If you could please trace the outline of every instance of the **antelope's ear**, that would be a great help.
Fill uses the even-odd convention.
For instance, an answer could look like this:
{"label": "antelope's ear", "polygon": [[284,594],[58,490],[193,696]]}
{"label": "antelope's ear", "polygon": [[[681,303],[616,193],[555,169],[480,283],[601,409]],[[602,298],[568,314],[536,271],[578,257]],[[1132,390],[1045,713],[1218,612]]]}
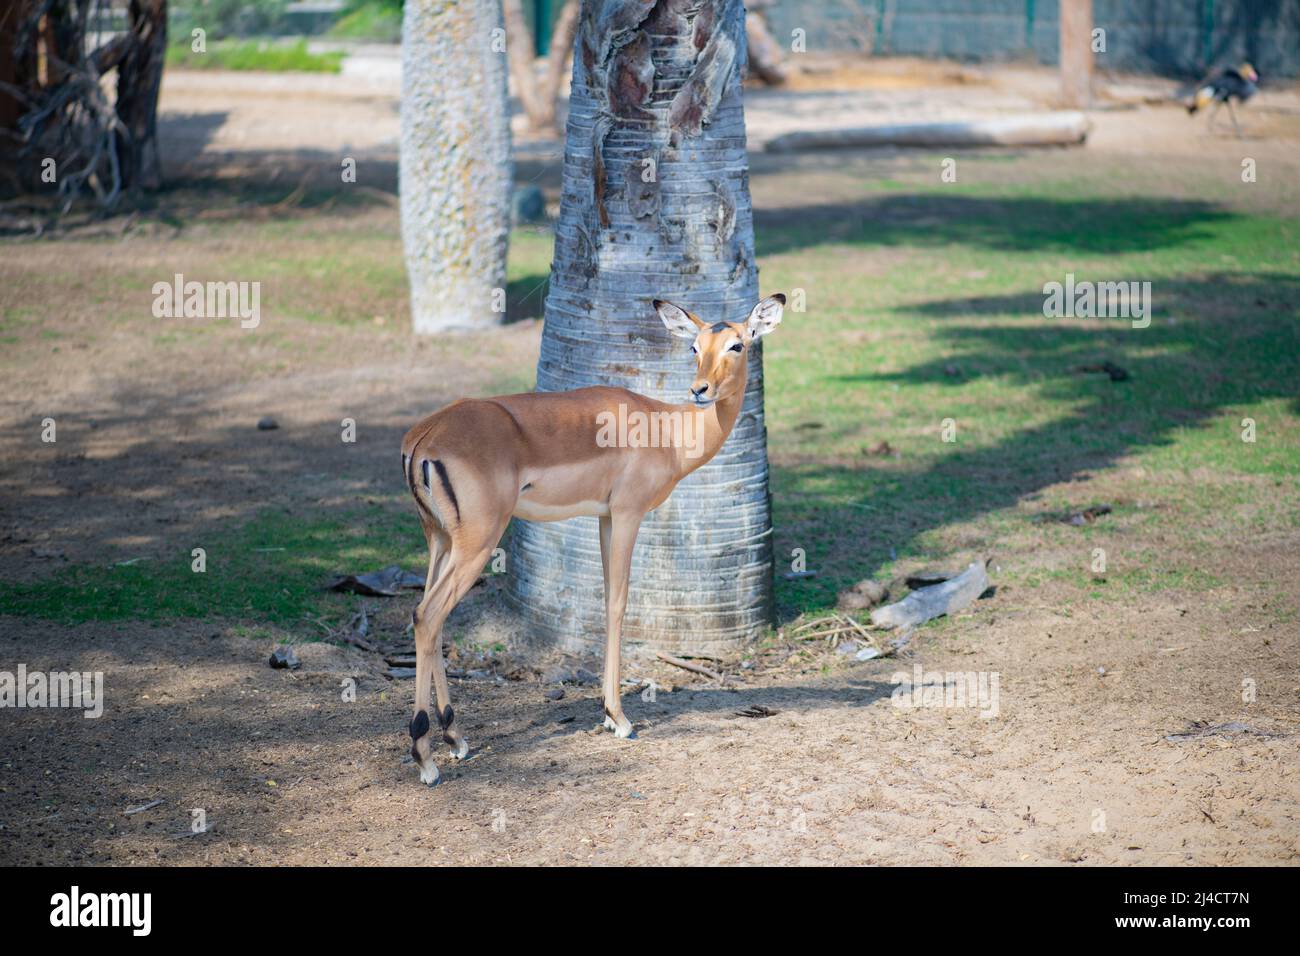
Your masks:
{"label": "antelope's ear", "polygon": [[779,293],[767,297],[759,301],[751,312],[745,324],[752,338],[758,338],[773,331],[780,322],[782,318],[786,297]]}
{"label": "antelope's ear", "polygon": [[675,336],[693,340],[704,326],[703,322],[687,311],[666,301],[655,299],[653,304],[658,314],[668,331]]}

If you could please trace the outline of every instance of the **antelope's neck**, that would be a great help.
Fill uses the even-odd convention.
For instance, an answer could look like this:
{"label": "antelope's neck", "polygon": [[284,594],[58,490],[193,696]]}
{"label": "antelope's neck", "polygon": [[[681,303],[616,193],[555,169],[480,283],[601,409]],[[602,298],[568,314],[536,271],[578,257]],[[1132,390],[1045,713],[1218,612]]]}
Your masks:
{"label": "antelope's neck", "polygon": [[[693,472],[713,458],[725,443],[737,420],[744,402],[747,378],[747,373],[739,391],[728,398],[719,400],[706,408],[701,409],[689,404],[682,406],[686,414],[694,417],[694,435],[699,443],[694,449],[689,445],[678,449],[678,480]],[[695,448],[699,448],[699,453],[694,455]]]}

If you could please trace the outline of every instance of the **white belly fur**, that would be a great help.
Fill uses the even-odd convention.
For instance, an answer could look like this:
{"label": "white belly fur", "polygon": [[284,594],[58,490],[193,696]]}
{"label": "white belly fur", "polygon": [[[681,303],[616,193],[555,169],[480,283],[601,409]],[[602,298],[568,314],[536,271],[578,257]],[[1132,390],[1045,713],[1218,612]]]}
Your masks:
{"label": "white belly fur", "polygon": [[607,502],[587,501],[561,505],[550,505],[527,501],[525,496],[520,496],[512,516],[525,520],[543,522],[564,520],[568,518],[582,516],[607,516],[610,512]]}

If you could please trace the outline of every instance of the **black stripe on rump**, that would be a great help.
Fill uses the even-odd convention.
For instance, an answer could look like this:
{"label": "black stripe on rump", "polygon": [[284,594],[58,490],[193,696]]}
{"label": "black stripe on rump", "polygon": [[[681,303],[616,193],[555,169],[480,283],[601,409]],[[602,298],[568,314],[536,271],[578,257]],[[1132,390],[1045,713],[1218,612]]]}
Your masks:
{"label": "black stripe on rump", "polygon": [[436,470],[445,493],[455,508],[458,524],[460,520],[460,514],[458,501],[451,485],[448,474],[444,466],[440,460],[434,460],[433,465]]}
{"label": "black stripe on rump", "polygon": [[441,523],[416,490],[414,474],[414,454],[406,461],[406,475],[409,489],[415,501],[418,510],[426,517],[435,524]]}

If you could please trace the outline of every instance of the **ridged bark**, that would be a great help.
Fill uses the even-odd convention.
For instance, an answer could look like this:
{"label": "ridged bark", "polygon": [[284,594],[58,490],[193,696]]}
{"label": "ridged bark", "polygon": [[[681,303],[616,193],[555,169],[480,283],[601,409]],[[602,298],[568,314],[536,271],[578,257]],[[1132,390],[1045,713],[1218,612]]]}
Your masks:
{"label": "ridged bark", "polygon": [[500,0],[406,0],[403,18],[400,175],[402,237],[410,285],[413,327],[417,334],[494,325],[504,320],[504,297],[512,173],[507,102],[507,70]]}
{"label": "ridged bark", "polygon": [[[740,0],[585,0],[575,54],[560,211],[537,378],[538,391],[560,390],[595,384],[619,385],[666,401],[685,402],[694,370],[689,344],[669,337],[651,305],[652,298],[669,299],[708,320],[743,321],[758,298],[740,80],[745,54],[744,13]],[[755,348],[742,416],[717,458],[682,482],[667,502],[646,518],[636,543],[624,642],[662,650],[701,651],[730,649],[762,632],[772,616],[772,555],[761,350]],[[571,649],[591,650],[603,641],[604,611],[596,519],[578,519],[550,524],[517,523],[512,538],[507,593],[540,633]]]}

